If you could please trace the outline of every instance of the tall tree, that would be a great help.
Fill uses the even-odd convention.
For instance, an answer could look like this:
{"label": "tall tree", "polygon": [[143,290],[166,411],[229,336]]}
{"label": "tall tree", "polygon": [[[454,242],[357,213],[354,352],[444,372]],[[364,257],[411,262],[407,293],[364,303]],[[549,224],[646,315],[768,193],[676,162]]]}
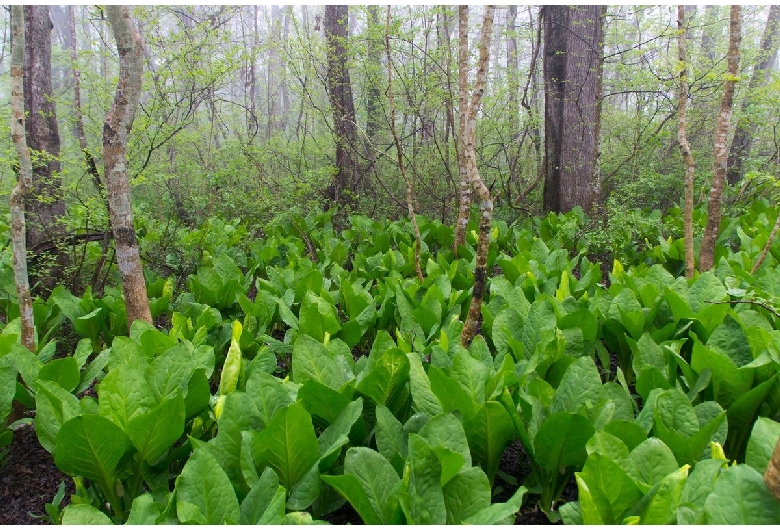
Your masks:
{"label": "tall tree", "polygon": [[695,262],[693,242],[693,204],[695,164],[691,152],[686,133],[687,101],[688,97],[687,50],[686,46],[687,34],[686,11],[685,6],[679,5],[678,10],[678,58],[680,63],[678,109],[678,141],[685,166],[684,187],[684,236],[686,267],[686,278],[694,278]]}
{"label": "tall tree", "polygon": [[[28,44],[25,48],[24,67],[24,97],[26,120],[27,145],[31,152],[33,163],[33,182],[26,203],[27,235],[27,246],[35,255],[34,279],[40,280],[46,289],[53,288],[62,272],[66,261],[66,254],[59,251],[57,244],[63,232],[62,220],[65,214],[65,203],[62,193],[62,184],[60,154],[60,142],[51,74],[51,37],[52,23],[50,19],[48,6],[28,5],[25,9],[25,39]],[[44,259],[50,252],[52,260]]]}
{"label": "tall tree", "polygon": [[751,128],[754,122],[750,119],[750,110],[754,95],[760,87],[766,84],[772,69],[777,59],[778,49],[780,45],[780,5],[771,5],[767,21],[760,45],[760,60],[753,70],[748,87],[747,96],[742,103],[740,116],[729,151],[727,165],[727,180],[732,185],[740,181],[743,176],[743,163],[750,156],[753,136]]}
{"label": "tall tree", "polygon": [[603,24],[604,6],[581,6],[547,5],[542,10],[544,26],[545,140],[546,167],[544,197],[544,208],[549,211],[566,212],[578,205],[589,212],[594,202],[594,177],[596,171],[600,114],[600,51],[603,38]]}
{"label": "tall tree", "polygon": [[[470,184],[479,199],[480,219],[472,297],[460,339],[462,345],[468,347],[481,328],[482,318],[482,302],[487,282],[487,261],[493,212],[493,203],[490,191],[484,183],[477,169],[476,136],[476,118],[481,106],[489,64],[489,53],[492,33],[494,6],[487,4],[481,30],[478,62],[476,76],[470,97],[468,97],[468,37],[462,35],[458,45],[462,48],[459,54],[459,89],[462,103],[465,98],[465,106],[459,110],[465,118],[462,125],[462,136],[461,144],[463,151],[460,156],[460,164],[465,166],[465,172],[469,179]],[[469,7],[462,4],[459,8],[459,28],[468,28]]]}
{"label": "tall tree", "polygon": [[729,48],[727,58],[727,74],[718,114],[714,142],[714,166],[709,197],[707,222],[700,249],[700,269],[705,272],[713,266],[715,242],[718,235],[722,212],[722,193],[726,178],[728,147],[728,133],[733,104],[733,99],[739,64],[741,37],[741,5],[732,5],[730,9],[729,30]]}
{"label": "tall tree", "polygon": [[336,138],[336,174],[335,179],[328,189],[327,198],[330,203],[342,205],[353,203],[358,187],[359,172],[356,147],[357,143],[357,132],[354,103],[349,71],[347,67],[347,50],[346,43],[348,32],[349,5],[326,5],[323,23],[327,58],[326,86],[333,115]]}
{"label": "tall tree", "polygon": [[103,131],[103,152],[111,222],[115,241],[117,262],[121,275],[127,312],[128,329],[136,319],[152,324],[152,320],[134,226],[127,169],[127,145],[129,135],[139,103],[142,86],[143,54],[143,41],[127,6],[108,5],[105,10],[116,41],[119,58],[119,76],[114,103],[106,116]]}
{"label": "tall tree", "polygon": [[24,8],[20,5],[13,5],[11,15],[12,37],[11,66],[11,105],[12,109],[11,128],[12,139],[19,157],[19,176],[17,185],[12,192],[9,199],[12,225],[13,268],[21,320],[21,344],[35,353],[35,333],[32,302],[28,275],[26,243],[25,239],[26,227],[24,204],[27,195],[32,185],[33,173],[31,157],[25,138],[25,125],[23,79],[23,64],[25,44],[24,18]]}
{"label": "tall tree", "polygon": [[[460,6],[459,11],[458,78],[459,112],[457,147],[459,174],[459,206],[454,235],[454,241],[453,245],[455,256],[458,257],[458,248],[465,244],[465,236],[470,214],[472,189],[465,159],[466,145],[466,126],[468,103],[468,60],[469,56],[468,49],[468,6]],[[466,64],[466,68],[461,67]]]}

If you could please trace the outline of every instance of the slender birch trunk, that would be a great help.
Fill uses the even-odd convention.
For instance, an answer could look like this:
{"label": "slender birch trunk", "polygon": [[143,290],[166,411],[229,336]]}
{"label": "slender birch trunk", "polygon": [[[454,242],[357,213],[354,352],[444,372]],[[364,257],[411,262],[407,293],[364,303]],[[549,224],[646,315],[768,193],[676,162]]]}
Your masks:
{"label": "slender birch trunk", "polygon": [[693,159],[687,138],[686,126],[688,89],[686,41],[687,37],[687,25],[685,17],[685,6],[679,4],[678,9],[678,57],[681,69],[680,74],[678,105],[678,142],[685,166],[684,187],[684,232],[686,268],[686,278],[693,278],[695,270],[695,263],[693,241],[693,204],[695,163]]}
{"label": "slender birch trunk", "polygon": [[105,10],[117,44],[120,67],[119,79],[114,102],[106,116],[103,131],[103,143],[104,161],[111,221],[116,247],[117,263],[121,274],[127,311],[128,329],[136,319],[152,324],[152,320],[134,226],[128,178],[126,153],[128,138],[139,102],[142,86],[143,42],[127,6],[108,5]]}
{"label": "slender birch trunk", "polygon": [[714,161],[713,174],[709,198],[707,222],[702,240],[700,252],[700,271],[706,271],[711,269],[714,263],[714,252],[715,242],[718,236],[720,223],[722,215],[722,194],[727,172],[728,142],[729,125],[732,112],[733,100],[739,65],[741,36],[741,5],[732,5],[730,9],[729,42],[727,77],[717,119],[714,144]]}
{"label": "slender birch trunk", "polygon": [[[459,121],[457,143],[457,154],[459,166],[459,207],[455,230],[453,247],[456,259],[458,256],[458,247],[465,245],[465,236],[469,218],[471,203],[471,183],[466,169],[465,152],[465,139],[466,119],[468,104],[468,69],[461,66],[459,70],[458,80],[459,94]],[[468,6],[459,6],[459,32],[458,65],[468,65]]]}
{"label": "slender birch trunk", "polygon": [[[489,5],[485,7],[484,19],[481,31],[479,51],[478,68],[472,93],[466,109],[466,118],[463,131],[464,159],[461,164],[466,166],[466,172],[471,185],[479,199],[480,207],[480,218],[472,299],[460,339],[461,345],[468,347],[480,329],[482,320],[481,309],[487,281],[487,258],[492,224],[493,204],[490,190],[486,187],[479,174],[477,167],[475,143],[476,133],[476,117],[480,107],[489,65],[489,54],[493,23],[494,6]],[[461,94],[467,94],[468,68],[468,53],[461,54],[461,61],[459,65],[461,85],[460,90]],[[468,6],[460,6],[461,27],[468,25]],[[467,35],[464,45],[467,49]],[[464,46],[463,39],[460,46]]]}
{"label": "slender birch trunk", "polygon": [[414,195],[413,183],[409,178],[405,169],[402,147],[397,132],[395,121],[396,117],[394,97],[393,93],[392,74],[393,65],[390,47],[390,40],[389,36],[390,28],[390,19],[391,8],[389,5],[387,9],[385,29],[385,48],[387,60],[388,82],[388,88],[387,93],[390,111],[390,125],[396,148],[398,163],[406,188],[406,202],[410,218],[415,234],[415,270],[421,283],[424,279],[420,263],[421,247],[421,236],[419,226],[416,218],[413,199]]}
{"label": "slender birch trunk", "polygon": [[22,5],[11,5],[12,44],[11,61],[11,105],[12,109],[11,128],[12,139],[19,158],[19,176],[17,185],[12,192],[9,199],[12,225],[13,268],[21,319],[21,343],[32,352],[36,351],[33,311],[27,267],[26,230],[24,203],[27,195],[32,186],[32,162],[25,135],[24,99],[23,86],[23,66],[25,42],[24,10]]}

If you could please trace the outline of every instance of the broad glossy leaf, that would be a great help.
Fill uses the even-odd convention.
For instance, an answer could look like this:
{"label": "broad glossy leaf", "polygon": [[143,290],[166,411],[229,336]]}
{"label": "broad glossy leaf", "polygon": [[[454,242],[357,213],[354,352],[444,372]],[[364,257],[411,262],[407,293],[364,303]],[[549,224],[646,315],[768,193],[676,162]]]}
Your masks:
{"label": "broad glossy leaf", "polygon": [[357,386],[357,390],[365,395],[370,397],[379,405],[387,405],[392,399],[409,380],[409,374],[410,366],[409,361],[405,354],[398,348],[390,348],[382,353],[373,364],[371,371],[362,378]]}
{"label": "broad glossy leaf", "polygon": [[514,438],[515,430],[511,417],[500,403],[493,401],[488,401],[471,417],[464,420],[464,427],[475,465],[479,465],[485,472],[491,484],[492,484],[504,451]]}
{"label": "broad glossy leaf", "polygon": [[72,476],[81,476],[100,483],[107,488],[113,488],[117,473],[117,465],[125,454],[133,448],[131,441],[122,429],[108,419],[101,416],[86,414],[74,417],[64,423],[57,436],[54,457],[56,465],[64,472]]}
{"label": "broad glossy leaf", "polygon": [[349,440],[348,436],[353,426],[361,417],[363,410],[363,401],[361,397],[356,400],[350,402],[341,412],[331,425],[325,429],[319,437],[318,441],[321,458],[319,463],[320,471],[327,471],[333,465],[340,454],[340,450]]}
{"label": "broad glossy leaf", "polygon": [[400,494],[400,503],[408,524],[446,524],[446,506],[444,500],[444,495],[440,484],[441,466],[439,459],[431,446],[420,435],[412,434],[408,438],[409,448],[409,453],[404,473],[403,482],[407,489]]}
{"label": "broad glossy leaf", "polygon": [[707,524],[739,525],[779,524],[780,520],[780,503],[775,499],[766,486],[761,475],[755,470],[749,466],[741,464],[736,466],[731,466],[722,472],[716,482],[712,492],[705,501],[705,512]]}
{"label": "broad glossy leaf", "polygon": [[202,346],[194,349],[190,343],[180,343],[156,358],[146,370],[146,377],[158,402],[178,390],[185,393],[193,373],[198,369],[204,369],[207,377],[213,372],[215,361],[213,348]]}
{"label": "broad glossy leaf", "polygon": [[229,479],[218,463],[208,452],[197,448],[185,465],[176,481],[176,491],[177,511],[180,519],[184,521],[190,517],[182,517],[182,508],[181,503],[188,503],[195,506],[201,513],[206,524],[237,524],[240,520],[240,510],[238,501]]}
{"label": "broad glossy leaf", "polygon": [[469,467],[456,475],[443,487],[444,499],[447,512],[446,524],[460,524],[466,519],[490,506],[491,496],[490,483],[486,474],[478,467]]}
{"label": "broad glossy leaf", "polygon": [[399,520],[397,511],[401,480],[389,462],[380,454],[366,447],[353,447],[347,451],[344,467],[344,474],[339,476],[322,476],[323,481],[332,486],[349,501],[358,513],[365,524],[397,524]]}
{"label": "broad glossy leaf", "polygon": [[131,419],[128,423],[126,431],[141,457],[152,464],[181,437],[184,431],[185,412],[184,401],[180,394],[176,394],[164,400],[152,410],[138,415]]}
{"label": "broad glossy leaf", "polygon": [[449,413],[445,413],[429,419],[428,421],[418,433],[432,448],[441,447],[449,449],[462,457],[463,464],[464,468],[471,466],[472,458],[469,449],[469,445],[463,424],[453,415]]}
{"label": "broad glossy leaf", "polygon": [[418,353],[412,352],[407,354],[410,366],[410,383],[413,402],[417,411],[424,412],[431,416],[435,416],[443,412],[441,405],[435,395],[432,391],[430,381],[424,370]]}
{"label": "broad glossy leaf", "polygon": [[698,313],[712,302],[724,301],[728,299],[728,295],[725,288],[722,283],[711,270],[700,275],[688,290],[688,298],[690,306],[694,313]]}
{"label": "broad glossy leaf", "polygon": [[505,502],[492,504],[462,521],[467,524],[482,525],[509,524],[513,522],[515,514],[520,511],[523,502],[523,498],[528,489],[522,486]]}
{"label": "broad glossy leaf", "polygon": [[293,401],[280,379],[263,372],[256,372],[251,375],[247,381],[246,386],[246,393],[254,403],[257,410],[264,425],[269,423],[277,411],[291,404]]}
{"label": "broad glossy leaf", "polygon": [[694,338],[693,350],[691,360],[691,367],[700,373],[707,368],[712,369],[712,385],[715,398],[723,407],[727,408],[741,396],[751,389],[754,375],[754,369],[747,367],[740,368],[725,354],[715,351],[701,344],[701,342]]}
{"label": "broad glossy leaf", "polygon": [[659,525],[673,524],[677,507],[679,506],[682,493],[688,474],[689,467],[686,465],[668,474],[641,499],[634,511],[640,516],[642,524]]}
{"label": "broad glossy leaf", "polygon": [[436,366],[431,365],[428,370],[428,374],[431,390],[436,397],[442,408],[446,412],[457,410],[463,415],[468,417],[473,415],[476,404],[471,398],[466,390],[463,386],[449,376],[441,369]]}
{"label": "broad glossy leaf", "polygon": [[292,364],[293,380],[300,384],[309,378],[333,389],[338,389],[347,381],[353,377],[335,358],[333,354],[321,343],[306,335],[302,335],[295,343],[293,347]]}
{"label": "broad glossy leaf", "polygon": [[108,516],[91,505],[85,504],[69,504],[62,513],[62,525],[113,525],[112,521]]}
{"label": "broad glossy leaf", "polygon": [[80,381],[80,375],[78,363],[74,357],[65,357],[58,359],[52,360],[41,367],[38,373],[38,379],[53,381],[69,392],[74,390],[78,385]]}
{"label": "broad glossy leaf", "polygon": [[581,357],[569,366],[556,390],[551,409],[552,413],[563,411],[576,412],[579,405],[588,403],[592,406],[599,402],[603,396],[601,379],[593,359],[589,357]]}
{"label": "broad glossy leaf", "polygon": [[406,437],[403,430],[403,426],[385,406],[377,406],[376,411],[376,432],[375,437],[377,448],[380,454],[391,463],[396,470],[400,471],[403,467],[403,462],[407,454]]}
{"label": "broad glossy leaf", "polygon": [[450,377],[461,385],[467,392],[471,399],[477,406],[482,405],[485,401],[485,390],[487,379],[489,374],[488,369],[483,363],[475,359],[466,350],[461,349],[454,359],[450,373]]}
{"label": "broad glossy leaf", "polygon": [[326,334],[333,335],[338,332],[341,327],[335,308],[331,303],[309,291],[306,294],[300,308],[299,317],[299,330],[303,333],[312,337],[318,341],[323,341]]}
{"label": "broad glossy leaf", "polygon": [[157,404],[152,389],[141,371],[128,366],[124,366],[110,371],[101,383],[98,390],[100,415],[110,419],[127,432],[128,424],[131,419],[152,409]]}
{"label": "broad glossy leaf", "polygon": [[578,486],[583,524],[619,524],[624,518],[632,507],[642,498],[642,492],[620,466],[604,455],[596,453],[589,456],[582,471],[575,474]]}
{"label": "broad glossy leaf", "polygon": [[299,481],[320,458],[319,447],[310,416],[301,405],[296,403],[279,410],[264,430],[258,433],[253,433],[252,440],[252,449],[255,462],[257,466],[269,465],[273,467],[279,477],[282,484],[290,491],[295,484]]}
{"label": "broad glossy leaf", "polygon": [[536,461],[548,472],[557,474],[562,467],[583,465],[587,456],[585,447],[588,440],[595,432],[591,422],[583,416],[567,412],[558,412],[547,417],[542,424],[533,442]]}
{"label": "broad glossy leaf", "polygon": [[699,421],[693,408],[685,395],[673,388],[658,395],[653,412],[654,422],[654,434],[664,442],[673,452],[679,464],[693,464],[700,459],[705,448],[713,435],[725,419],[725,412],[722,412],[706,425],[699,427]]}
{"label": "broad glossy leaf", "polygon": [[[250,491],[241,503],[240,508],[240,524],[245,525],[257,525],[270,506],[280,488],[278,477],[271,468],[266,468],[260,478],[252,487]],[[282,500],[282,518],[284,509]]]}
{"label": "broad glossy leaf", "polygon": [[236,391],[225,397],[223,410],[218,422],[218,428],[217,435],[206,443],[211,454],[221,466],[234,485],[242,487],[244,494],[249,487],[249,484],[244,484],[244,478],[241,472],[241,465],[240,458],[242,446],[242,431],[259,430],[265,425],[251,398],[244,392]]}
{"label": "broad glossy leaf", "polygon": [[771,392],[776,392],[778,387],[778,374],[756,386],[738,398],[727,410],[729,455],[735,459],[742,460],[743,452],[749,445],[749,431],[756,420],[762,404],[765,403]]}
{"label": "broad glossy leaf", "polygon": [[17,373],[14,369],[7,367],[2,367],[0,370],[0,426],[4,426],[7,418],[11,411],[16,388]]}
{"label": "broad glossy leaf", "polygon": [[[653,486],[659,483],[666,477],[677,470],[677,462],[673,453],[662,441],[656,438],[649,438],[631,451],[630,458],[635,465],[635,469],[639,472],[637,477],[644,485]],[[688,475],[686,470],[685,477]]]}
{"label": "broad glossy leaf", "polygon": [[774,421],[768,418],[759,417],[754,424],[750,438],[747,445],[747,449],[745,459],[745,463],[753,468],[760,473],[764,473],[778,440],[780,439],[780,423]]}
{"label": "broad glossy leaf", "polygon": [[[36,434],[41,445],[50,453],[54,453],[57,436],[63,424],[81,413],[81,409],[78,399],[55,383],[46,381],[39,381],[36,396]],[[13,370],[13,381],[16,381],[16,371]],[[14,384],[10,388],[15,390]]]}
{"label": "broad glossy leaf", "polygon": [[298,391],[298,402],[302,404],[312,416],[320,418],[328,424],[333,423],[341,412],[350,402],[349,398],[335,390],[313,379],[309,379],[304,382]]}
{"label": "broad glossy leaf", "polygon": [[133,499],[130,512],[126,522],[127,525],[154,525],[161,514],[161,508],[165,508],[155,502],[151,494],[147,492]]}

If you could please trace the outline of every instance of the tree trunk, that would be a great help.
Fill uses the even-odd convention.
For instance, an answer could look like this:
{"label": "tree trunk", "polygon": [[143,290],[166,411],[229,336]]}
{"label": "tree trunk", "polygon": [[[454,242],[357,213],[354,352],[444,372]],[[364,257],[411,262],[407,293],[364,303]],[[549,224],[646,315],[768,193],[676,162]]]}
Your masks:
{"label": "tree trunk", "polygon": [[457,142],[457,149],[459,172],[459,207],[454,236],[453,246],[455,257],[458,258],[458,248],[465,245],[465,236],[470,214],[471,200],[471,184],[467,170],[465,158],[466,142],[466,122],[468,103],[468,6],[460,6],[459,10],[458,81],[459,105],[459,120]]}
{"label": "tree trunk", "polygon": [[685,166],[684,187],[684,227],[686,270],[686,278],[693,278],[695,270],[695,263],[693,241],[693,204],[695,164],[690,149],[687,138],[686,127],[688,88],[686,43],[687,33],[685,6],[679,5],[678,10],[678,56],[681,67],[678,102],[678,141]]}
{"label": "tree trunk", "polygon": [[134,228],[127,169],[127,159],[126,154],[128,138],[139,102],[142,85],[143,51],[143,42],[127,6],[108,5],[105,10],[117,44],[120,72],[114,103],[106,116],[103,131],[103,149],[106,181],[108,190],[111,223],[113,228],[116,250],[117,263],[121,274],[127,313],[128,329],[136,319],[152,323],[144,277]]}
{"label": "tree trunk", "polygon": [[[52,26],[47,6],[29,5],[25,8],[25,39],[28,44],[25,49],[24,66],[24,98],[25,102],[27,144],[33,159],[33,183],[26,200],[27,246],[34,254],[37,248],[58,240],[63,232],[62,218],[65,214],[65,203],[63,198],[60,156],[60,143],[51,75],[51,34]],[[33,266],[33,276],[47,292],[58,283],[67,262],[67,254],[55,248],[50,259],[46,259],[45,253],[35,256]]]}
{"label": "tree trunk", "polygon": [[271,26],[269,34],[270,38],[269,47],[268,66],[267,70],[268,74],[267,84],[268,98],[268,113],[267,136],[269,139],[273,133],[281,129],[284,118],[280,111],[281,106],[280,79],[280,73],[282,69],[281,56],[280,58],[279,49],[281,37],[281,11],[279,5],[271,5]]}
{"label": "tree trunk", "polygon": [[[478,172],[475,144],[476,140],[476,117],[479,111],[489,65],[489,54],[493,23],[494,6],[489,5],[485,7],[484,21],[481,29],[478,66],[474,86],[466,107],[460,111],[466,114],[462,142],[464,149],[461,164],[466,166],[466,172],[472,186],[480,201],[480,219],[472,297],[464,327],[459,340],[464,347],[468,347],[476,335],[481,332],[482,315],[481,308],[487,281],[487,258],[492,224],[493,204],[490,191],[485,185]],[[468,54],[461,54],[459,66],[460,91],[463,95],[468,92]],[[468,6],[459,6],[460,28],[468,27]],[[459,44],[467,49],[468,43],[466,34],[461,40]]]}
{"label": "tree trunk", "polygon": [[19,176],[17,185],[12,192],[9,199],[12,225],[13,268],[21,321],[21,343],[32,352],[36,351],[33,309],[27,267],[26,235],[24,202],[32,185],[33,173],[31,158],[25,137],[24,93],[23,88],[23,66],[25,50],[25,19],[23,6],[13,4],[11,16],[12,46],[11,57],[11,106],[12,110],[11,127],[11,134],[19,159]]}
{"label": "tree trunk", "polygon": [[732,5],[730,9],[729,42],[727,77],[717,119],[714,143],[714,162],[712,182],[709,195],[708,216],[700,250],[700,271],[708,271],[714,265],[714,249],[719,230],[721,218],[722,194],[726,176],[728,147],[728,132],[732,109],[734,92],[738,70],[740,54],[741,32],[741,5]]}
{"label": "tree trunk", "polygon": [[387,94],[390,111],[390,124],[393,137],[396,148],[398,164],[406,187],[406,202],[408,211],[415,235],[415,268],[419,281],[423,283],[424,279],[420,263],[421,247],[421,236],[415,213],[414,204],[414,192],[413,183],[407,174],[404,162],[403,151],[400,140],[397,133],[395,122],[396,118],[392,78],[393,66],[390,45],[390,18],[391,8],[388,4],[387,11],[385,29],[385,48],[387,60],[388,84]]}
{"label": "tree trunk", "polygon": [[381,106],[380,81],[382,46],[380,36],[379,5],[367,5],[368,22],[366,43],[367,49],[367,55],[366,74],[367,78],[366,99],[366,137],[367,141],[366,152],[367,158],[373,167],[379,150],[377,143],[383,118]]}
{"label": "tree trunk", "polygon": [[767,82],[772,69],[776,61],[780,42],[780,5],[771,5],[767,21],[760,45],[760,61],[755,67],[750,80],[747,95],[743,101],[741,109],[741,113],[728,155],[727,181],[732,185],[737,183],[743,178],[743,165],[745,160],[749,158],[752,145],[752,128],[757,124],[753,123],[749,115],[752,95]]}
{"label": "tree trunk", "polygon": [[546,168],[544,198],[545,211],[566,212],[579,205],[587,212],[591,210],[594,200],[594,177],[597,165],[599,117],[599,50],[601,46],[604,6],[575,6],[547,5],[542,8],[545,36],[544,66],[545,96],[545,146]]}
{"label": "tree trunk", "polygon": [[356,158],[357,132],[355,117],[355,110],[349,72],[346,66],[347,60],[346,42],[348,31],[349,6],[343,5],[326,5],[323,24],[325,35],[327,61],[326,84],[329,99],[333,112],[336,141],[336,166],[337,172],[334,181],[328,189],[327,197],[329,204],[337,204],[343,206],[353,204],[358,188],[358,163]]}

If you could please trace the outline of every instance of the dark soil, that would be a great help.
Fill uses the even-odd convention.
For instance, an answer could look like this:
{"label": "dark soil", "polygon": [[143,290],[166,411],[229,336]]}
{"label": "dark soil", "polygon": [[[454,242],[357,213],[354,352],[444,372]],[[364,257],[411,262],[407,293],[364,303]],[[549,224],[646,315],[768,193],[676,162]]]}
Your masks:
{"label": "dark soil", "polygon": [[48,524],[48,520],[39,518],[46,515],[45,504],[52,501],[62,481],[66,483],[66,500],[74,491],[74,483],[57,469],[52,457],[39,443],[32,425],[25,425],[14,432],[14,438],[8,453],[0,465],[0,525],[27,525]]}

